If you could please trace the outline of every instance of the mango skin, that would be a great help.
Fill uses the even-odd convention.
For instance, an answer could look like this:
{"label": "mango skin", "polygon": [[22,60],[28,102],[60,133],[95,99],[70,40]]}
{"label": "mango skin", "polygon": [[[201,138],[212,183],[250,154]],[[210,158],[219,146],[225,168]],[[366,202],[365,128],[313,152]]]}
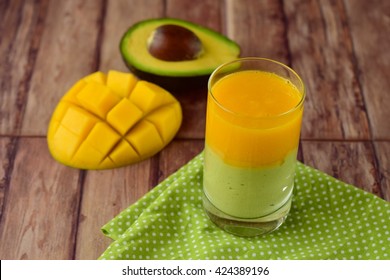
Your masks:
{"label": "mango skin", "polygon": [[58,104],[52,115],[48,128],[47,139],[49,150],[54,159],[68,166],[81,169],[110,169],[124,166],[144,160],[154,155],[164,148],[174,137],[181,126],[182,118],[182,112],[180,104],[168,91],[152,83],[138,79],[133,74],[110,70],[107,75],[101,72],[96,72],[83,78],[73,85],[63,97]]}

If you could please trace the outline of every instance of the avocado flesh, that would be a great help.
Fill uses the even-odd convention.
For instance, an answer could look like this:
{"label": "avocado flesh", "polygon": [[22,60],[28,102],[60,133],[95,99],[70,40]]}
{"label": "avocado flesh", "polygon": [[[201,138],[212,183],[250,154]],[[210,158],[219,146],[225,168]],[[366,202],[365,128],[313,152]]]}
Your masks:
{"label": "avocado flesh", "polygon": [[[207,28],[182,20],[166,18],[154,19],[142,21],[129,28],[122,38],[120,45],[121,54],[128,67],[137,74],[141,72],[154,76],[165,77],[192,77],[208,75],[223,63],[236,59],[240,53],[240,47],[233,41],[219,33]],[[162,25],[173,24],[181,26],[190,30],[200,39],[203,45],[203,52],[199,57],[193,60],[177,61],[166,61],[158,59],[151,55],[148,50],[148,39],[155,29]]]}

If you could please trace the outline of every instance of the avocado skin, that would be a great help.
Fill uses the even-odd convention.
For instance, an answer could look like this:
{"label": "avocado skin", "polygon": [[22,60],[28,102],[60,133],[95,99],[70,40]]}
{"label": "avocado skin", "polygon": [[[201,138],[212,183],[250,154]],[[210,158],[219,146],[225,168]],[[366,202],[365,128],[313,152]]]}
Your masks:
{"label": "avocado skin", "polygon": [[194,89],[207,89],[207,85],[210,75],[206,75],[186,77],[179,77],[163,76],[145,72],[136,68],[129,64],[124,60],[124,61],[131,72],[139,78],[159,85],[169,91],[175,92],[184,90],[189,88]]}
{"label": "avocado skin", "polygon": [[[224,42],[234,49],[235,54],[229,59],[232,60],[239,57],[240,53],[240,46],[235,42],[222,34],[218,32],[194,23],[179,19],[171,18],[157,18],[153,19],[149,19],[138,22],[131,26],[123,35],[119,47],[123,61],[130,71],[140,78],[157,84],[170,91],[181,91],[187,88],[195,89],[202,88],[207,89],[207,85],[208,79],[211,74],[219,65],[215,65],[206,69],[198,70],[194,70],[193,74],[187,71],[181,72],[179,69],[176,74],[171,71],[165,71],[165,68],[161,68],[161,71],[154,71],[144,70],[144,65],[148,64],[138,65],[132,61],[127,52],[125,46],[125,42],[127,37],[130,33],[144,25],[152,22],[156,22],[160,25],[165,24],[178,24],[179,26],[183,26],[190,29],[193,28],[197,28],[203,32],[220,36],[220,40]],[[166,63],[176,63],[174,62],[165,62]]]}

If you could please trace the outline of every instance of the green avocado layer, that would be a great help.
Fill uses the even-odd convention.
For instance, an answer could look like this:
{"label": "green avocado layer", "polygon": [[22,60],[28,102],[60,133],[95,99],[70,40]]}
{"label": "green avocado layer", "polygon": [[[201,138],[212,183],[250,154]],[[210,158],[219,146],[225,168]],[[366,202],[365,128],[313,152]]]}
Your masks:
{"label": "green avocado layer", "polygon": [[233,166],[224,162],[206,143],[205,150],[205,165],[203,182],[205,194],[210,202],[218,209],[228,215],[239,218],[258,218],[270,215],[287,203],[291,196],[293,189],[297,150],[291,151],[280,165],[275,165],[249,168]]}

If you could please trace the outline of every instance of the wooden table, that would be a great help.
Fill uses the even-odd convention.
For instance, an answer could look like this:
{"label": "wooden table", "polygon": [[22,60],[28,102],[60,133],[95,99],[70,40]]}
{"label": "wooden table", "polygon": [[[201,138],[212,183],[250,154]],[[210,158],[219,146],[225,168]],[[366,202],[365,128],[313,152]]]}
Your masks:
{"label": "wooden table", "polygon": [[102,171],[86,171],[69,168],[54,161],[49,154],[45,135],[51,115],[57,103],[69,87],[82,77],[97,70],[106,71],[112,69],[127,71],[118,51],[119,39],[128,27],[139,20],[161,17],[175,17],[193,21],[221,32],[239,43],[242,48],[242,56],[258,56],[272,58],[290,65],[303,77],[307,87],[307,93],[299,158],[306,164],[390,201],[390,1],[340,0],[329,1],[275,0],[114,0],[75,0],[63,1],[1,0],[0,5],[0,243],[0,259],[97,259],[111,241],[100,232],[100,227],[201,151],[204,146],[204,135],[206,90],[189,89],[174,93],[182,104],[184,121],[176,138],[156,156],[137,164],[122,168]]}

